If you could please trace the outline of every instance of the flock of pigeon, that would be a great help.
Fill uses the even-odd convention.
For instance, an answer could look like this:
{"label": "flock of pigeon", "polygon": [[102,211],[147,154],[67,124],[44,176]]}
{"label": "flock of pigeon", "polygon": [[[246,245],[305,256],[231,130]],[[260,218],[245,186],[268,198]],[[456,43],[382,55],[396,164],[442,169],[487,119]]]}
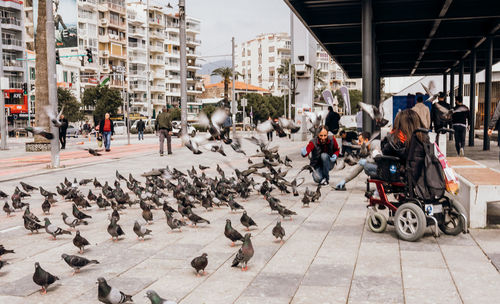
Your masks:
{"label": "flock of pigeon", "polygon": [[[13,216],[18,211],[23,211],[24,228],[31,234],[44,230],[55,240],[59,236],[75,234],[73,242],[80,255],[62,254],[62,258],[76,274],[84,267],[99,264],[99,260],[89,259],[83,256],[86,247],[91,245],[79,230],[80,227],[94,224],[91,213],[109,210],[107,231],[114,243],[124,238],[126,229],[120,225],[120,213],[125,209],[140,210],[140,217],[135,221],[132,229],[140,242],[151,237],[152,230],[149,225],[157,215],[157,210],[161,210],[171,231],[181,231],[187,226],[210,225],[210,221],[199,215],[202,208],[210,211],[215,208],[229,208],[231,213],[241,212],[240,222],[248,232],[243,235],[233,227],[230,218],[225,221],[224,234],[231,242],[231,246],[240,241],[242,245],[236,253],[231,266],[246,271],[254,253],[251,237],[250,229],[257,226],[242,204],[237,202],[238,198],[244,200],[254,193],[265,198],[272,212],[276,212],[284,219],[294,216],[295,212],[287,208],[273,192],[277,192],[299,196],[298,188],[304,183],[304,178],[298,177],[301,171],[312,169],[306,166],[293,178],[287,177],[288,171],[292,166],[291,158],[279,156],[278,147],[271,148],[257,137],[246,138],[258,147],[257,153],[248,157],[248,168],[242,171],[233,167],[234,174],[229,175],[217,164],[215,176],[209,176],[204,172],[210,168],[200,165],[198,170],[193,167],[185,172],[169,167],[152,170],[143,174],[144,182],[139,181],[129,174],[127,179],[116,170],[116,179],[112,185],[106,181],[103,185],[97,178],[70,181],[66,179],[55,187],[55,192],[22,182],[14,190],[11,196],[0,190],[0,199],[5,199],[3,210],[9,216]],[[97,279],[98,285],[98,300],[103,303],[124,303],[132,301],[132,297],[110,286],[102,276]],[[32,280],[40,286],[42,293],[46,293],[50,285],[56,282],[59,278],[43,269],[37,261]],[[214,138],[232,146],[235,151],[245,154],[238,139],[230,140],[220,132],[219,121],[212,119],[221,113],[214,113],[210,123],[209,132]],[[45,217],[42,222],[30,209],[30,204],[24,200],[36,190],[44,197],[41,207]],[[59,227],[51,222],[48,216],[52,206],[60,202],[72,209],[60,214],[66,227]],[[197,276],[204,275],[208,262],[208,255],[204,253],[190,261]],[[321,195],[321,185],[315,191],[306,188],[301,201],[306,208],[310,203],[318,200]],[[271,232],[276,240],[282,243],[285,236],[285,230],[279,219]],[[173,303],[161,298],[155,291],[149,290],[146,295],[153,303]],[[0,256],[15,252],[0,245]],[[282,129],[282,124],[269,122],[270,128]],[[85,195],[80,186],[91,187]],[[0,261],[0,269],[8,263]],[[196,154],[196,146],[192,144],[192,151]]]}

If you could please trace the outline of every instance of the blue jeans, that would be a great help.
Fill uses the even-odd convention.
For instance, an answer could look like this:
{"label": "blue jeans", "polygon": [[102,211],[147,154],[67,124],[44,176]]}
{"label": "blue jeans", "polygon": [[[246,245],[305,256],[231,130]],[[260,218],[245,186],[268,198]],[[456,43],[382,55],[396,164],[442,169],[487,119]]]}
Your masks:
{"label": "blue jeans", "polygon": [[313,180],[317,183],[319,183],[325,179],[329,182],[329,171],[333,169],[335,162],[334,162],[330,160],[330,156],[326,153],[322,153],[320,157],[320,166],[314,169],[313,173],[312,174]]}
{"label": "blue jeans", "polygon": [[368,162],[363,166],[365,173],[369,176],[375,176],[377,173],[377,164]]}
{"label": "blue jeans", "polygon": [[103,138],[105,149],[108,150],[110,149],[111,133],[112,132],[103,132]]}
{"label": "blue jeans", "polygon": [[142,131],[138,131],[138,140],[142,140],[140,139],[144,140],[144,132]]}

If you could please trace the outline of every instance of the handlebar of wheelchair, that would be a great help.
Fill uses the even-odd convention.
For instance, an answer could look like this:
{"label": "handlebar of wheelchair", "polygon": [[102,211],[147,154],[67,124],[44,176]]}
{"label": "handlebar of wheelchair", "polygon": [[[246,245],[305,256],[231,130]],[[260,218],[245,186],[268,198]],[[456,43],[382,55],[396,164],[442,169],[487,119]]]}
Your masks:
{"label": "handlebar of wheelchair", "polygon": [[436,133],[443,134],[448,133],[453,134],[456,132],[452,129],[446,128],[442,128],[437,130],[436,129]]}
{"label": "handlebar of wheelchair", "polygon": [[417,132],[428,133],[429,131],[429,129],[423,128],[419,128],[415,130],[414,129],[413,134],[419,133]]}
{"label": "handlebar of wheelchair", "polygon": [[400,159],[399,157],[386,155],[379,154],[375,157],[376,161],[378,159],[384,159],[396,161],[399,161]]}

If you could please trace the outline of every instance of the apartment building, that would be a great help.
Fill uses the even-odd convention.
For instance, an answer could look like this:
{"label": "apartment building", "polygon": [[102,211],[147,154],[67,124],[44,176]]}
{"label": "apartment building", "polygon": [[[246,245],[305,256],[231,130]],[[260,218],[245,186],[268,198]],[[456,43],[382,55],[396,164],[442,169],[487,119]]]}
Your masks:
{"label": "apartment building", "polygon": [[2,34],[2,42],[3,66],[4,76],[9,79],[9,89],[21,89],[24,82],[25,82],[26,70],[26,66],[24,62],[15,59],[21,59],[25,57],[24,48],[24,35],[23,12],[23,1],[0,1],[0,7]]}

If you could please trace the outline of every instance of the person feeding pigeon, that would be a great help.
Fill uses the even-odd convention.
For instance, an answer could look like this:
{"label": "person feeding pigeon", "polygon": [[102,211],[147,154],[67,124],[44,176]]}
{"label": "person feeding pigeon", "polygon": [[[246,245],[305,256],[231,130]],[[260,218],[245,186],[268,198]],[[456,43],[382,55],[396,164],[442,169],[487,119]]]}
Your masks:
{"label": "person feeding pigeon", "polygon": [[314,169],[312,173],[313,178],[316,183],[329,184],[329,171],[333,168],[339,154],[339,148],[337,142],[334,137],[328,135],[328,128],[325,126],[320,126],[318,136],[310,141],[307,146],[302,148],[301,153],[303,157],[310,155],[310,166]]}

